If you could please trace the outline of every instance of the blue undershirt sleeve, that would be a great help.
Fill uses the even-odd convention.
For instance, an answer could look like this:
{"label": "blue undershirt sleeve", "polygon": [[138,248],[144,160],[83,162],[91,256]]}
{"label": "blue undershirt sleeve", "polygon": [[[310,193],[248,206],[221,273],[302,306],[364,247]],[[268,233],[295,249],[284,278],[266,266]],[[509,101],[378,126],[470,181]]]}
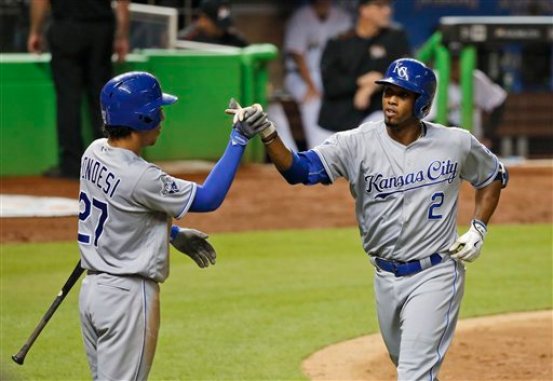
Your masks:
{"label": "blue undershirt sleeve", "polygon": [[202,185],[198,185],[194,200],[190,208],[190,212],[208,212],[216,210],[222,203],[229,190],[238,168],[246,146],[238,144],[233,144],[231,139],[223,155],[216,164]]}
{"label": "blue undershirt sleeve", "polygon": [[331,181],[318,155],[314,151],[310,150],[298,153],[292,151],[293,159],[291,167],[284,171],[281,171],[282,176],[291,184],[295,184],[302,183],[306,185],[313,185],[319,183],[326,184],[330,184]]}

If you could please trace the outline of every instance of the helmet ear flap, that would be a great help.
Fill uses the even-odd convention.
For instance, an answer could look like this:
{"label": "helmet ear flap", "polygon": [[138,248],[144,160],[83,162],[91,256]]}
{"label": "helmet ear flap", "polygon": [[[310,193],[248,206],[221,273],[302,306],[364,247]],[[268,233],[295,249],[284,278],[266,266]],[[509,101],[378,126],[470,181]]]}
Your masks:
{"label": "helmet ear flap", "polygon": [[418,119],[422,119],[429,113],[431,105],[427,95],[423,94],[420,94],[417,98],[414,104],[413,115]]}
{"label": "helmet ear flap", "polygon": [[153,122],[153,120],[150,116],[142,114],[138,114],[138,119],[143,122],[147,124],[149,124]]}

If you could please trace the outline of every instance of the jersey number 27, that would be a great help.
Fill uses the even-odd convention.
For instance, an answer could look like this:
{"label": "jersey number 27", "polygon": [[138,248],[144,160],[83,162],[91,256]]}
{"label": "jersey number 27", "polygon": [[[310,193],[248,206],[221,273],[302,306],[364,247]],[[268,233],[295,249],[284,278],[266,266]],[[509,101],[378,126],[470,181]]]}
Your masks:
{"label": "jersey number 27", "polygon": [[104,225],[108,217],[108,204],[94,198],[91,201],[89,197],[85,192],[81,192],[79,198],[79,202],[83,204],[84,208],[79,214],[79,220],[84,222],[91,217],[93,209],[99,211],[99,215],[93,236],[89,234],[78,232],[78,242],[87,245],[91,243],[91,239],[92,237],[94,246],[97,246],[98,240],[102,234],[104,227]]}

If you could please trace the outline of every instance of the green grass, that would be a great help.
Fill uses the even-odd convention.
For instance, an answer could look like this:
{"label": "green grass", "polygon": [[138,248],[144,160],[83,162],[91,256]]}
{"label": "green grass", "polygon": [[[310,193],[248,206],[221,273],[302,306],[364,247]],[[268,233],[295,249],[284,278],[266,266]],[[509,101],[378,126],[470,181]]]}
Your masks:
{"label": "green grass", "polygon": [[[324,230],[280,231],[230,234],[213,234],[211,240],[219,254],[217,266],[204,270],[197,268],[189,258],[172,252],[171,276],[162,286],[161,300],[162,308],[161,330],[151,380],[289,380],[304,379],[299,366],[302,360],[322,346],[377,331],[372,282],[373,269],[361,248],[357,229],[326,229]],[[33,245],[5,245],[1,247],[0,328],[0,363],[3,375],[16,380],[71,380],[90,379],[80,335],[77,300],[79,286],[73,289],[32,348],[23,367],[16,366],[9,357],[21,346],[51,302],[78,259],[76,245],[72,243]],[[468,278],[462,310],[463,317],[493,314],[514,311],[550,309],[552,305],[552,225],[526,225],[522,226],[492,226],[482,256],[468,268]]]}

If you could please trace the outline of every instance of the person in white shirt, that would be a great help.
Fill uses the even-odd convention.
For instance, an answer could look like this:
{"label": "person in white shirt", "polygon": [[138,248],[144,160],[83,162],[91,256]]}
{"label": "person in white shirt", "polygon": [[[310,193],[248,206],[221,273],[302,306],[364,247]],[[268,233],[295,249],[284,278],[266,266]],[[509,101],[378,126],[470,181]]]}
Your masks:
{"label": "person in white shirt", "polygon": [[[493,137],[491,131],[487,131],[485,122],[490,113],[503,104],[507,98],[507,93],[502,87],[495,83],[482,71],[475,69],[473,72],[473,117],[472,134],[481,142],[487,146],[491,146]],[[460,82],[460,63],[458,57],[453,57],[451,65],[451,69],[450,82],[448,88],[448,124],[461,127],[461,114],[462,92]],[[431,110],[426,120],[435,120],[437,113],[437,101],[438,95],[434,99]]]}
{"label": "person in white shirt", "polygon": [[332,134],[332,132],[321,128],[317,121],[321,104],[322,84],[320,69],[320,61],[322,53],[328,39],[348,30],[352,25],[352,17],[345,11],[334,5],[331,0],[311,0],[310,3],[297,9],[290,18],[285,29],[284,50],[286,57],[285,63],[286,73],[284,83],[285,88],[299,105],[307,146],[311,148],[319,144]]}

